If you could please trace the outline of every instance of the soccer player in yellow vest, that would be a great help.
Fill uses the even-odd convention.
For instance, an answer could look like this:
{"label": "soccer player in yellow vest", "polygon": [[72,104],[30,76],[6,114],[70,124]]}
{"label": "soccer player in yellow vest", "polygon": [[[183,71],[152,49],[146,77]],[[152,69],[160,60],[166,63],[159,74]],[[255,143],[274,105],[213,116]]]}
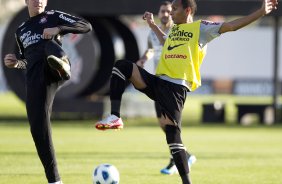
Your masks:
{"label": "soccer player in yellow vest", "polygon": [[[166,139],[180,176],[182,180],[182,184],[192,184],[191,180],[189,176],[189,170],[186,153],[186,149],[181,140],[181,115],[184,105],[187,93],[196,90],[201,84],[200,69],[205,53],[206,44],[218,35],[228,32],[235,31],[253,22],[276,9],[278,2],[277,0],[262,0],[262,5],[259,9],[248,15],[229,22],[217,23],[213,23],[206,21],[194,21],[193,19],[196,9],[196,5],[195,0],[174,0],[172,4],[172,9],[171,14],[174,25],[168,35],[164,34],[160,28],[154,22],[153,14],[149,12],[145,12],[143,17],[147,22],[149,26],[156,34],[160,42],[164,44],[161,57],[157,68],[156,75],[152,75],[145,70],[130,61],[122,60],[117,61],[112,69],[110,98],[111,100],[111,115],[96,123],[96,128],[100,130],[115,129],[123,128],[123,122],[120,116],[120,108],[122,95],[125,89],[127,79],[133,84],[135,88],[144,93],[150,98],[160,104],[162,113],[161,120],[161,126],[165,129]],[[214,24],[218,26],[217,35],[210,35],[208,31],[200,28],[206,24]],[[201,35],[205,35],[206,41],[201,40]]]}
{"label": "soccer player in yellow vest", "polygon": [[[136,63],[139,67],[144,67],[144,65],[147,61],[152,60],[153,64],[153,72],[155,73],[158,64],[161,56],[163,46],[160,42],[157,36],[153,30],[150,30],[148,37],[148,44],[147,48],[145,52]],[[172,3],[169,1],[163,1],[160,6],[158,13],[158,18],[160,22],[159,28],[166,34],[168,34],[173,25],[173,22],[170,15],[172,8]],[[172,155],[170,155],[169,164],[159,171],[163,174],[170,175],[175,174],[178,172],[174,161]],[[161,124],[161,117],[162,113],[160,105],[155,101],[155,109],[159,124],[160,126]],[[196,161],[196,157],[190,153],[191,152],[186,151],[187,155],[189,169]],[[164,128],[163,131],[165,132]]]}

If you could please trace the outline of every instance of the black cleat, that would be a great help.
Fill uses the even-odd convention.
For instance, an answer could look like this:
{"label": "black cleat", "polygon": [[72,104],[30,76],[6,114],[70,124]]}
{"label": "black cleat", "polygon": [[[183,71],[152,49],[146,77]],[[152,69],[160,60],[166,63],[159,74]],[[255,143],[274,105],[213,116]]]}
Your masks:
{"label": "black cleat", "polygon": [[50,67],[54,70],[58,71],[58,72],[63,80],[69,80],[71,75],[71,69],[69,61],[67,57],[65,56],[59,58],[53,55],[51,55],[47,57],[47,61]]}

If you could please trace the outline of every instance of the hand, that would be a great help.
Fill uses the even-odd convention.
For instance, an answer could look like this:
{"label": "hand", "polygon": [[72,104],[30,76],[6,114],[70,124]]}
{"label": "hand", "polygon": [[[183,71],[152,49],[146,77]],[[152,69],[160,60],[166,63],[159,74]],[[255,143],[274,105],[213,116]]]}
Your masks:
{"label": "hand", "polygon": [[263,0],[262,9],[264,11],[264,15],[266,15],[273,11],[273,10],[277,9],[278,1],[279,0]]}
{"label": "hand", "polygon": [[18,61],[15,55],[16,54],[7,54],[4,58],[4,63],[6,67],[11,68],[16,68],[18,63]]}
{"label": "hand", "polygon": [[60,30],[58,27],[54,27],[52,28],[45,28],[43,31],[43,39],[51,39],[58,34],[59,34]]}
{"label": "hand", "polygon": [[140,60],[136,61],[136,65],[141,66],[139,67],[144,68],[145,60],[143,59],[138,59]]}
{"label": "hand", "polygon": [[143,20],[146,20],[149,26],[152,27],[150,26],[155,25],[153,14],[149,12],[145,12],[143,16]]}

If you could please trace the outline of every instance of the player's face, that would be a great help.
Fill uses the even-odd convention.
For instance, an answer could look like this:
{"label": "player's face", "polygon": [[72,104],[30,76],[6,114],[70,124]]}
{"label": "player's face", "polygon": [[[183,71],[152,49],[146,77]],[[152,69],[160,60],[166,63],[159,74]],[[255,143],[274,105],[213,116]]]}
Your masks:
{"label": "player's face", "polygon": [[172,8],[171,15],[172,19],[175,24],[179,24],[186,23],[187,19],[187,13],[186,9],[184,9],[182,5],[181,0],[174,0],[172,4]]}
{"label": "player's face", "polygon": [[158,14],[158,18],[160,19],[162,25],[166,25],[167,23],[171,21],[171,17],[170,14],[172,9],[171,5],[162,5],[159,10]]}
{"label": "player's face", "polygon": [[30,16],[34,16],[39,14],[45,11],[45,8],[47,4],[47,0],[26,0],[26,2],[29,12]]}

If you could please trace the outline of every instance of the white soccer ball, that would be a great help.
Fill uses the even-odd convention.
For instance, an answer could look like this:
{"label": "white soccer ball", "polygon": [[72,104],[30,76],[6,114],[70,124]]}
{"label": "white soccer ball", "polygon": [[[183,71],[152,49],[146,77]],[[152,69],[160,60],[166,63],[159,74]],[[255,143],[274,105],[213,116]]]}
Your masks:
{"label": "white soccer ball", "polygon": [[101,164],[95,168],[93,172],[93,184],[119,184],[119,179],[120,179],[118,170],[117,169],[114,165],[108,164]]}

